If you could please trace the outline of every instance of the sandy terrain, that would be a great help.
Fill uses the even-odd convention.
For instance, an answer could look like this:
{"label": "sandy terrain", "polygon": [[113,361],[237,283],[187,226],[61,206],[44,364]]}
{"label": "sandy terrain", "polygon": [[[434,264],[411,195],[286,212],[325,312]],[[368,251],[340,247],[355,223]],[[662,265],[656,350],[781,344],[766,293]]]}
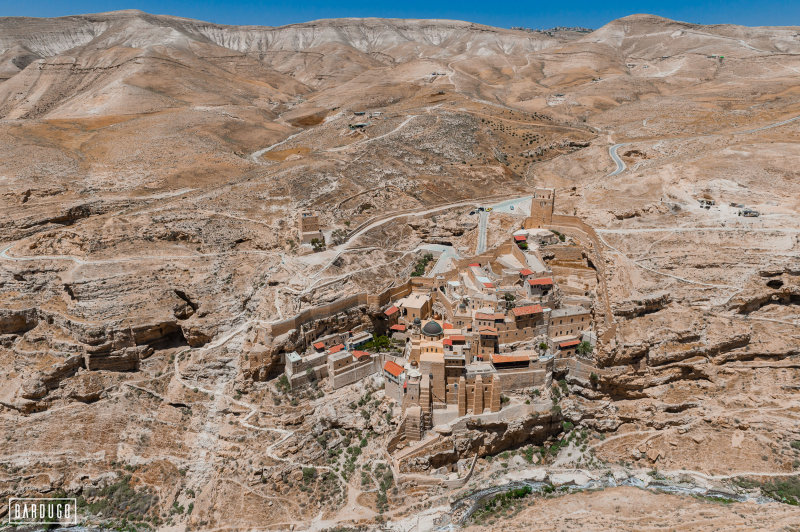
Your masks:
{"label": "sandy terrain", "polygon": [[[692,25],[647,15],[626,16],[592,32],[509,30],[456,21],[337,19],[274,28],[222,26],[199,21],[127,11],[50,19],[0,18],[0,293],[0,491],[5,495],[78,493],[92,503],[90,523],[146,522],[159,529],[321,529],[388,521],[407,531],[418,514],[430,525],[448,513],[453,492],[420,479],[388,482],[386,445],[400,421],[380,392],[364,382],[329,394],[315,387],[290,393],[279,389],[280,355],[297,337],[272,338],[269,325],[324,302],[406,281],[425,245],[452,244],[462,257],[471,255],[484,237],[474,207],[530,195],[535,185],[556,188],[556,213],[579,216],[597,230],[616,333],[594,353],[602,375],[597,385],[571,378],[562,418],[588,434],[585,450],[563,450],[544,465],[691,472],[695,482],[715,481],[732,490],[744,479],[759,485],[800,474],[800,119],[800,29]],[[488,529],[647,529],[793,530],[800,518],[787,503],[722,503],[625,487],[526,500],[515,517],[497,515],[479,525]],[[490,485],[503,473],[487,459],[566,435],[482,444],[472,490]],[[329,241],[323,252],[299,245],[296,216],[305,209],[318,213]],[[485,227],[488,246],[499,245],[522,219],[522,209],[491,214]],[[380,309],[363,309],[342,320],[354,324],[374,317]],[[761,212],[758,218],[738,216],[744,206]],[[518,461],[510,467],[523,475],[532,465]]]}

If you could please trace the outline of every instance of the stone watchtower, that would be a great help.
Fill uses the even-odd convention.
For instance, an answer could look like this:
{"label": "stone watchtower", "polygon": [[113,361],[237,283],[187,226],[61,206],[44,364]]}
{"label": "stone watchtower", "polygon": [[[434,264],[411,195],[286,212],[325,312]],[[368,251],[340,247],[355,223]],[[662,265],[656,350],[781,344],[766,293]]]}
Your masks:
{"label": "stone watchtower", "polygon": [[322,241],[324,238],[320,228],[319,219],[316,214],[309,212],[302,212],[299,217],[298,226],[299,224],[300,241],[305,244],[309,243],[314,239]]}
{"label": "stone watchtower", "polygon": [[534,188],[533,197],[531,201],[530,216],[525,222],[525,228],[534,228],[541,227],[552,224],[552,219],[554,207],[555,195],[554,189],[542,188]]}

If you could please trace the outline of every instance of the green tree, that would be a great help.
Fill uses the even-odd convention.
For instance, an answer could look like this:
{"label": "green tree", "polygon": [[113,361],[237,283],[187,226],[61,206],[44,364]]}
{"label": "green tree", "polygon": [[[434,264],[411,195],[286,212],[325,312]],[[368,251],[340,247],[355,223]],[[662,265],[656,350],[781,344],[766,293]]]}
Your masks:
{"label": "green tree", "polygon": [[577,353],[583,355],[587,355],[592,353],[593,349],[593,347],[590,342],[586,341],[583,341],[578,345],[577,349]]}
{"label": "green tree", "polygon": [[324,237],[322,239],[314,238],[312,238],[311,243],[314,252],[319,252],[325,249],[326,245],[325,242]]}
{"label": "green tree", "polygon": [[316,468],[312,467],[303,467],[302,470],[303,478],[303,482],[307,484],[308,483],[316,478],[317,474]]}

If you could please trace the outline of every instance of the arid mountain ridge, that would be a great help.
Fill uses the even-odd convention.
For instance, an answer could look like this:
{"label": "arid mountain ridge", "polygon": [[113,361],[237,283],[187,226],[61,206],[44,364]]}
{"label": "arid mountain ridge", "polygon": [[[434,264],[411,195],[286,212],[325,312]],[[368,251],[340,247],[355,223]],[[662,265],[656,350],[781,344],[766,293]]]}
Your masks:
{"label": "arid mountain ridge", "polygon": [[[144,60],[213,62],[216,66],[232,50],[257,61],[267,82],[272,86],[271,97],[286,98],[325,85],[324,77],[330,76],[333,65],[308,65],[310,61],[329,54],[339,59],[338,66],[347,72],[334,75],[337,84],[373,68],[391,67],[416,60],[431,59],[440,61],[509,55],[518,57],[564,46],[567,53],[609,54],[614,68],[625,69],[626,57],[656,59],[666,55],[703,54],[755,55],[759,53],[791,54],[800,52],[800,28],[751,28],[728,25],[704,26],[673,21],[650,15],[634,15],[612,22],[588,35],[572,32],[557,32],[553,38],[546,34],[496,28],[461,21],[390,19],[331,19],[278,27],[226,26],[169,16],[151,15],[135,10],[47,19],[21,18],[0,18],[0,76],[13,78],[33,62],[33,71],[72,69],[74,74],[131,68],[126,63]],[[60,115],[57,104],[47,103],[48,112]],[[6,99],[3,115],[16,115]],[[10,87],[18,90],[27,84],[21,80]],[[310,54],[298,65],[297,54]],[[81,111],[65,109],[63,113],[68,116]],[[291,83],[287,75],[304,84]]]}
{"label": "arid mountain ridge", "polygon": [[[530,195],[534,186],[556,189],[555,213],[576,216],[597,231],[596,264],[579,272],[588,282],[572,294],[599,302],[596,279],[605,278],[615,334],[592,354],[601,374],[596,383],[567,377],[563,417],[586,435],[555,458],[557,468],[589,468],[578,457],[592,455],[590,474],[604,475],[608,468],[689,476],[721,490],[740,474],[760,480],[795,478],[800,471],[800,226],[800,28],[689,24],[649,15],[630,15],[592,31],[522,31],[447,20],[331,19],[278,27],[228,26],[131,10],[48,19],[0,18],[0,271],[0,455],[0,495],[91,492],[130,476],[131,485],[156,497],[147,516],[195,530],[226,526],[310,529],[376,523],[375,494],[355,476],[301,485],[304,467],[333,468],[319,437],[335,442],[373,432],[358,465],[381,462],[399,419],[385,400],[365,415],[351,408],[367,392],[361,384],[319,397],[304,389],[288,395],[276,385],[282,353],[304,348],[303,337],[380,318],[382,309],[359,308],[274,336],[271,325],[323,304],[407,282],[424,246],[449,244],[464,258],[474,255],[480,232],[474,207]],[[591,500],[604,509],[588,523],[597,528],[636,529],[618,504],[664,516],[665,526],[696,528],[710,502],[628,488],[565,498],[575,506]],[[473,489],[534,466],[522,460],[522,425],[486,434],[477,426],[471,446],[479,455]],[[411,483],[390,494],[386,516],[404,529],[443,510],[453,492]],[[749,529],[798,520],[793,506],[738,504],[713,506],[715,527]],[[316,212],[326,232],[328,248],[317,253],[298,244],[297,219],[301,211]],[[520,224],[524,200],[515,211],[493,212],[487,219],[487,247],[501,245]],[[552,521],[536,520],[538,501],[514,526],[548,529]],[[556,499],[542,506],[569,526]],[[245,506],[255,509],[234,523],[222,518]],[[498,457],[502,449],[516,454],[507,472]],[[571,272],[577,265],[548,258],[555,270]],[[193,514],[175,514],[172,503],[193,504]],[[745,206],[761,212],[757,219],[737,215]],[[698,507],[696,520],[687,526],[681,515]],[[528,436],[551,437],[541,422]]]}

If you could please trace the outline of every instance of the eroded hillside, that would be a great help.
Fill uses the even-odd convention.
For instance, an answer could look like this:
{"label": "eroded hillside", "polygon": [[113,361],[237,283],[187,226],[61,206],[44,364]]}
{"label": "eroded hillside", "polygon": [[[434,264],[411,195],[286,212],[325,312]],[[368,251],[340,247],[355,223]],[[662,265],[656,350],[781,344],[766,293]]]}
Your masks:
{"label": "eroded hillside", "polygon": [[[458,21],[367,19],[326,20],[275,28],[229,26],[127,11],[51,19],[0,18],[0,380],[2,492],[10,497],[64,491],[107,506],[99,522],[145,521],[157,527],[318,529],[389,522],[406,531],[420,515],[433,528],[462,494],[547,469],[550,478],[566,470],[602,478],[613,468],[637,487],[648,470],[720,489],[768,487],[772,502],[727,505],[627,487],[589,494],[567,494],[533,507],[483,517],[476,527],[534,526],[539,510],[567,528],[561,503],[590,510],[593,528],[644,529],[617,510],[635,503],[669,527],[682,525],[688,507],[719,529],[770,528],[800,520],[792,506],[773,502],[794,489],[800,466],[800,365],[800,84],[800,27],[697,26],[646,15],[627,16],[592,32],[507,30]],[[272,325],[304,311],[363,292],[377,293],[407,281],[428,245],[447,245],[468,257],[483,240],[496,247],[520,224],[515,212],[494,212],[482,230],[475,208],[529,195],[534,187],[555,188],[557,214],[577,216],[597,232],[595,284],[606,286],[612,323],[594,355],[600,376],[563,380],[562,418],[528,420],[528,426],[472,432],[475,473],[462,492],[416,478],[391,480],[386,449],[399,423],[377,382],[364,382],[332,392],[321,387],[288,392],[277,379],[285,353],[300,344],[299,334],[271,335]],[[298,215],[317,213],[328,245],[316,252],[299,240]],[[364,308],[313,323],[318,331],[373,321],[382,309]],[[552,449],[554,437],[565,446],[533,461],[530,449]],[[564,421],[577,428],[573,435],[545,434]],[[111,507],[115,491],[137,504]]]}

